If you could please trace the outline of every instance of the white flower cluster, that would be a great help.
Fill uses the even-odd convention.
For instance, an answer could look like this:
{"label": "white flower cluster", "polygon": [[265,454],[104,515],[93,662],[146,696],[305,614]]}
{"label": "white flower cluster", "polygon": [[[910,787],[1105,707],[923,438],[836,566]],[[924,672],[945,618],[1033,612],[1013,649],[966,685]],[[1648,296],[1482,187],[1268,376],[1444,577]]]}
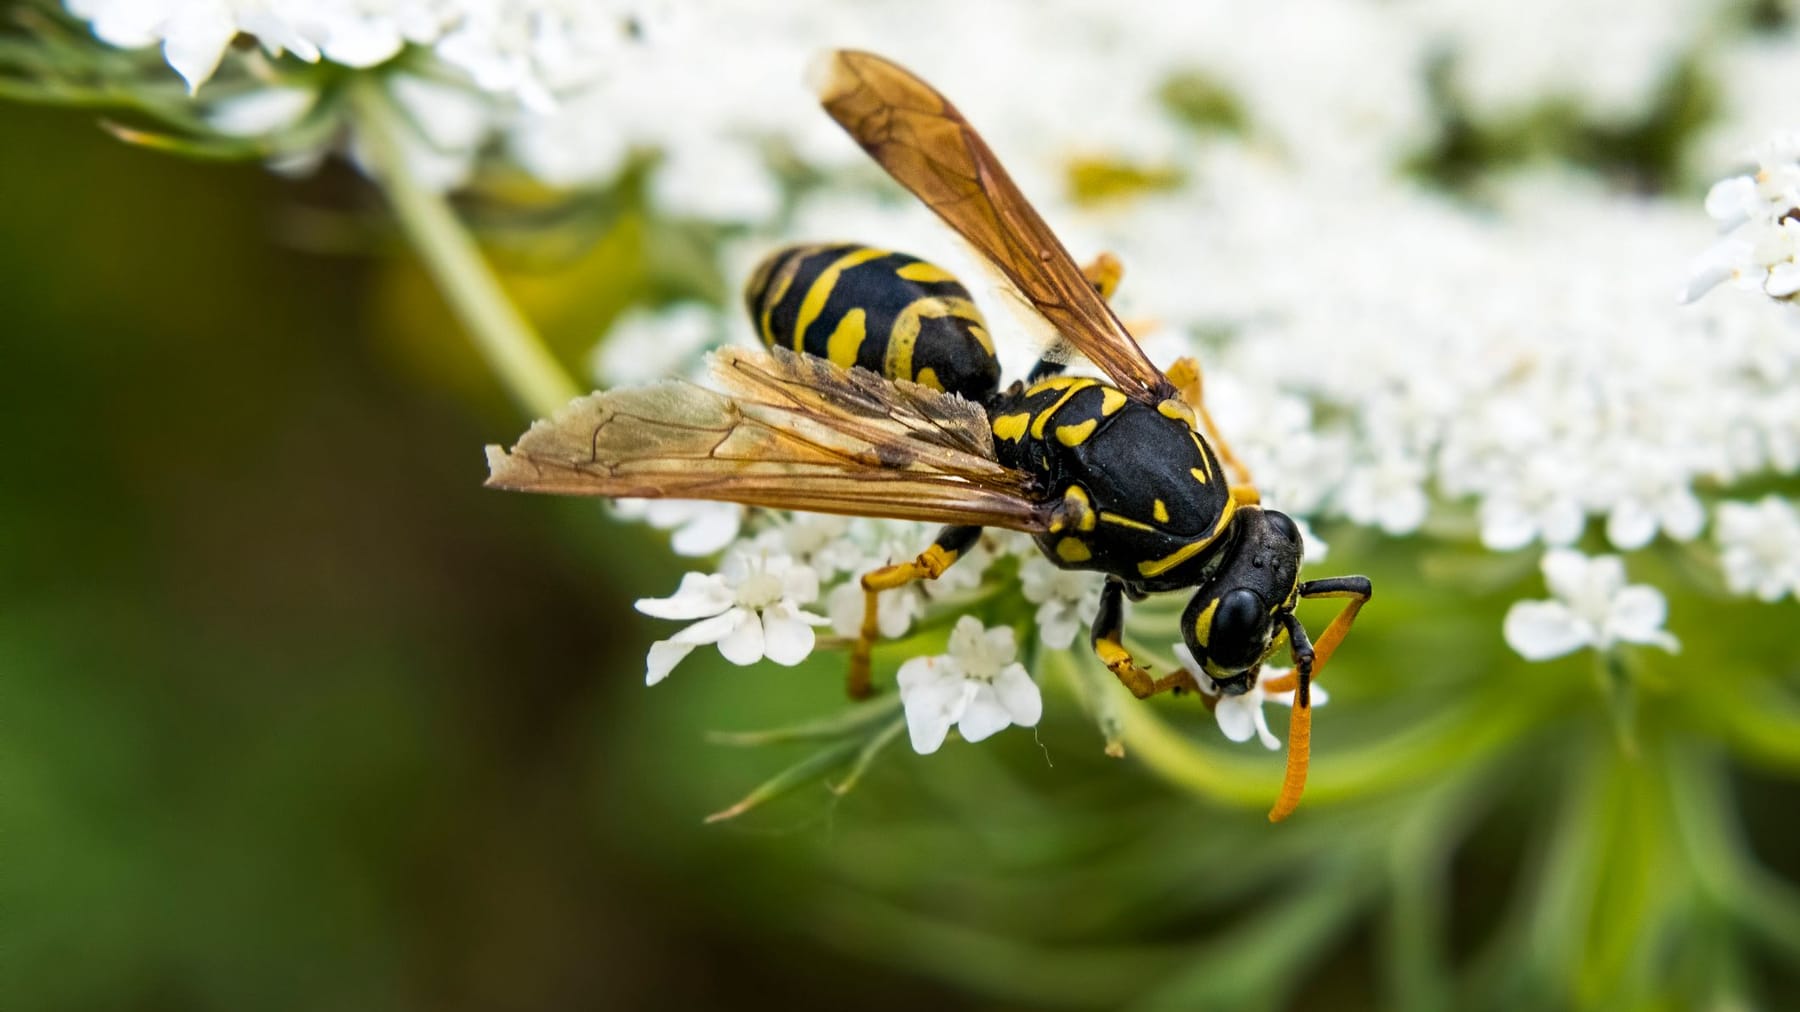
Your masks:
{"label": "white flower cluster", "polygon": [[1800,145],[1800,133],[1784,133],[1767,141],[1749,156],[1756,166],[1752,173],[1730,177],[1715,184],[1706,196],[1705,209],[1717,224],[1723,237],[1696,261],[1684,298],[1691,301],[1727,280],[1777,299],[1788,299],[1800,292]]}
{"label": "white flower cluster", "polygon": [[[1713,9],[1703,3],[1634,4],[1628,31],[1612,9],[1575,19],[1545,5],[1457,5],[1460,16],[1338,4],[1259,14],[1211,38],[1198,27],[1219,13],[1206,3],[1125,21],[1103,11],[1070,9],[1058,32],[1016,24],[1003,4],[988,13],[1060,71],[1017,89],[1018,76],[968,73],[957,38],[930,55],[883,46],[944,88],[982,129],[1078,256],[1113,249],[1128,267],[1119,305],[1158,362],[1200,353],[1215,414],[1273,505],[1304,517],[1341,519],[1400,535],[1472,536],[1496,552],[1540,546],[1554,602],[1522,602],[1505,625],[1508,642],[1530,659],[1627,642],[1673,648],[1659,591],[1624,584],[1622,560],[1565,551],[1594,528],[1619,552],[1699,538],[1711,520],[1729,585],[1767,599],[1800,591],[1800,524],[1788,502],[1719,503],[1716,490],[1753,477],[1800,471],[1800,326],[1751,302],[1716,300],[1684,307],[1671,297],[1706,226],[1683,200],[1612,189],[1590,176],[1544,168],[1494,180],[1477,205],[1413,185],[1396,167],[1427,130],[1426,66],[1433,52],[1455,52],[1456,83],[1477,112],[1510,116],[1531,102],[1573,98],[1604,120],[1626,120],[1647,110]],[[935,259],[969,282],[995,325],[1008,377],[1022,375],[1039,348],[957,245],[918,206],[842,186],[811,192],[787,218],[753,230],[724,254],[730,277],[783,241],[853,238]],[[1024,552],[1017,591],[1035,608],[1039,646],[1076,649],[1093,612],[1096,581]],[[1762,174],[1717,189],[1708,209],[1786,235],[1798,148],[1769,147]],[[1183,70],[1197,70],[1242,108],[1229,136],[1187,130],[1148,98]],[[1177,169],[1175,184],[1100,202],[1075,200],[1064,173],[1072,157]],[[1258,697],[1218,700],[1214,714],[1232,739],[1271,742]],[[794,130],[795,148],[822,167],[855,155],[853,146]],[[923,591],[906,590],[882,614],[884,636],[900,635],[922,612]],[[827,595],[837,631],[851,633],[861,597],[849,579]],[[1761,239],[1759,284],[1775,281],[1787,247]],[[623,339],[648,352],[653,326]],[[1531,45],[1551,20],[1570,30]],[[908,556],[898,550],[869,553],[870,565]]]}

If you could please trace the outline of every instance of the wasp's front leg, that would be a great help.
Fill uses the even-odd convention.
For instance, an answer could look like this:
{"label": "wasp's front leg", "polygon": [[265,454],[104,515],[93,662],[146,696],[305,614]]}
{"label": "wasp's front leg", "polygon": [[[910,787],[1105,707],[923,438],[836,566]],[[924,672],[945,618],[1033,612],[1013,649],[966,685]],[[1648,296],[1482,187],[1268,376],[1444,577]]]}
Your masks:
{"label": "wasp's front leg", "polygon": [[1129,652],[1122,644],[1123,607],[1125,584],[1116,578],[1108,578],[1102,591],[1099,608],[1092,630],[1091,642],[1096,655],[1137,698],[1142,699],[1167,691],[1198,691],[1199,687],[1193,675],[1183,669],[1157,680],[1138,666]]}
{"label": "wasp's front leg", "polygon": [[[1302,625],[1291,611],[1284,616],[1294,662],[1295,696],[1289,732],[1287,764],[1281,792],[1269,815],[1271,822],[1284,820],[1297,808],[1306,783],[1310,753],[1311,682],[1323,669],[1347,633],[1359,610],[1372,597],[1372,585],[1365,576],[1327,578],[1302,583],[1297,590],[1301,598],[1345,598],[1348,602],[1315,643],[1310,643]],[[1281,687],[1270,685],[1266,689],[1279,692]]]}
{"label": "wasp's front leg", "polygon": [[871,695],[871,651],[879,636],[879,598],[882,591],[896,589],[920,580],[935,580],[951,567],[979,538],[983,528],[977,526],[947,526],[941,529],[934,542],[912,562],[890,565],[872,571],[862,576],[861,583],[865,596],[864,614],[859,634],[852,648],[850,669],[847,680],[847,692],[851,698],[860,699]]}

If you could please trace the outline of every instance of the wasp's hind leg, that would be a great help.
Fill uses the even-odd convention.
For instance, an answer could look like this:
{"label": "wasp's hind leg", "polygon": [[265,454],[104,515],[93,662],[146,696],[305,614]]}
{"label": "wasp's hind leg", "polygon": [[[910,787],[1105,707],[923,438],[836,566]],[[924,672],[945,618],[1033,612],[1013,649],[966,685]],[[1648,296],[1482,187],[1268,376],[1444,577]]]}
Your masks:
{"label": "wasp's hind leg", "polygon": [[[1294,703],[1288,739],[1287,767],[1280,795],[1269,814],[1270,821],[1282,821],[1297,808],[1306,782],[1310,752],[1311,681],[1319,675],[1347,633],[1360,609],[1372,597],[1372,585],[1366,577],[1348,576],[1307,581],[1299,585],[1298,594],[1301,598],[1344,598],[1348,601],[1315,643],[1310,643],[1302,625],[1290,611],[1284,617],[1295,665]],[[1264,691],[1285,691],[1288,687],[1275,680],[1265,684]]]}
{"label": "wasp's hind leg", "polygon": [[1129,652],[1122,644],[1123,604],[1126,588],[1120,580],[1109,577],[1103,588],[1098,612],[1092,629],[1091,642],[1096,655],[1137,698],[1142,699],[1167,691],[1197,691],[1199,687],[1193,675],[1185,670],[1157,679],[1138,666]]}
{"label": "wasp's hind leg", "polygon": [[[1103,299],[1110,300],[1122,279],[1123,269],[1122,261],[1115,255],[1109,252],[1101,252],[1082,271],[1083,275]],[[1061,373],[1066,367],[1066,361],[1047,355],[1038,361],[1028,374],[1028,382],[1035,382],[1046,377]]]}
{"label": "wasp's hind leg", "polygon": [[941,529],[934,542],[913,561],[885,566],[865,574],[860,580],[865,596],[864,614],[859,634],[853,646],[846,690],[851,698],[865,698],[871,694],[871,654],[874,644],[879,638],[879,600],[881,592],[901,587],[920,580],[935,580],[951,567],[979,538],[982,528],[978,526],[947,526]]}
{"label": "wasp's hind leg", "polygon": [[1233,498],[1242,504],[1254,504],[1261,501],[1248,469],[1224,439],[1205,404],[1204,395],[1203,372],[1196,358],[1184,356],[1172,364],[1167,373],[1169,380],[1181,393],[1183,400],[1194,413],[1205,437],[1218,454],[1229,475]]}

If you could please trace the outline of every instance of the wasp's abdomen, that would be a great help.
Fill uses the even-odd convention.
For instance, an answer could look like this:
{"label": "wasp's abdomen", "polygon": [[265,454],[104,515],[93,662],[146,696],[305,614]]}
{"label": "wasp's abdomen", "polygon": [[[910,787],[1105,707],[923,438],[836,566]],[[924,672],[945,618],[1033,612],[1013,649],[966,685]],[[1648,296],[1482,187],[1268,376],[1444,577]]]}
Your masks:
{"label": "wasp's abdomen", "polygon": [[999,367],[985,322],[966,290],[950,273],[910,255],[853,244],[795,245],[777,251],[759,265],[746,288],[746,305],[765,344],[813,354],[845,367],[861,366],[893,379],[913,381],[984,403],[998,391]]}

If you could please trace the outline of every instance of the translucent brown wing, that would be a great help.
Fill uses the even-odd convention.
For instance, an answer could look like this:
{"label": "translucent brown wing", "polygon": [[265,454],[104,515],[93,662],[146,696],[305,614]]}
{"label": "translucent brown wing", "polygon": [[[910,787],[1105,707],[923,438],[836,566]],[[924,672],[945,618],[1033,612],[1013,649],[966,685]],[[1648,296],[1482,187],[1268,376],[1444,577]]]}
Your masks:
{"label": "translucent brown wing", "polygon": [[729,349],[715,354],[712,365],[717,391],[681,381],[601,392],[576,400],[552,419],[536,422],[510,451],[488,447],[489,487],[572,495],[723,500],[745,505],[1038,531],[1047,527],[1048,510],[1037,502],[1032,477],[994,461],[988,418],[966,400],[910,383],[893,383],[863,369],[844,370],[824,360],[791,352]]}
{"label": "translucent brown wing", "polygon": [[977,132],[941,94],[905,69],[867,52],[840,49],[823,55],[816,85],[824,108],[886,171],[978,249],[1075,348],[1084,354],[1129,394],[1156,403],[1176,392],[1085,278],[1073,259],[1022,194]]}

